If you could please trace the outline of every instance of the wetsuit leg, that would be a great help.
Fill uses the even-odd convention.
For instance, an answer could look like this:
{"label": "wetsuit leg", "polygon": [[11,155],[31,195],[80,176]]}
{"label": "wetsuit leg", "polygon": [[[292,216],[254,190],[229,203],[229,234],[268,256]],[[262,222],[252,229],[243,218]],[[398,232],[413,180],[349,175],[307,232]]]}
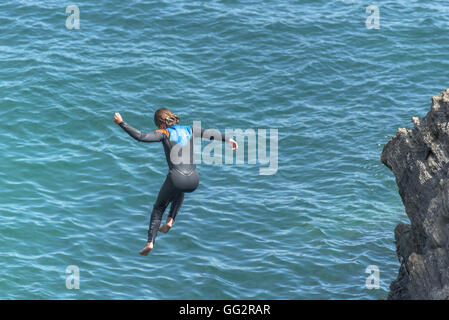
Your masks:
{"label": "wetsuit leg", "polygon": [[193,192],[198,187],[199,179],[198,171],[194,170],[191,174],[185,175],[180,173],[175,170],[171,170],[166,179],[159,193],[151,215],[150,224],[148,232],[148,242],[154,242],[162,220],[162,216],[170,202],[173,201],[169,216],[175,219],[176,216],[184,200],[184,192]]}
{"label": "wetsuit leg", "polygon": [[184,192],[178,192],[173,199],[172,202],[170,209],[170,211],[168,217],[172,218],[174,221],[178,212],[180,208],[183,203],[184,199]]}
{"label": "wetsuit leg", "polygon": [[151,216],[148,233],[148,242],[154,242],[161,223],[162,216],[168,205],[170,201],[171,201],[178,191],[175,188],[169,176],[168,175],[159,192],[156,202],[153,207],[153,210]]}

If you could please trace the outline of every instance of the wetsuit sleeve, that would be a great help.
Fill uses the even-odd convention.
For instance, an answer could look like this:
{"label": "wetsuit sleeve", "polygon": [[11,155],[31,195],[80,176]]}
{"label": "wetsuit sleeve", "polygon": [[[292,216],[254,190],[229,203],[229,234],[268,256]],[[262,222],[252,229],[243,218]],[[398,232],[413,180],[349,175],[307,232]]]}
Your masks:
{"label": "wetsuit sleeve", "polygon": [[123,121],[118,125],[132,137],[136,140],[138,141],[145,142],[158,142],[162,140],[163,138],[163,133],[159,132],[150,132],[146,133],[134,128],[125,122]]}
{"label": "wetsuit sleeve", "polygon": [[[215,140],[215,138],[212,134],[211,136],[205,134],[205,132],[206,130],[202,128],[199,130],[199,128],[193,127],[192,126],[192,130],[194,137],[208,138],[210,140]],[[223,142],[227,142],[231,139],[223,134],[221,134],[221,139]]]}

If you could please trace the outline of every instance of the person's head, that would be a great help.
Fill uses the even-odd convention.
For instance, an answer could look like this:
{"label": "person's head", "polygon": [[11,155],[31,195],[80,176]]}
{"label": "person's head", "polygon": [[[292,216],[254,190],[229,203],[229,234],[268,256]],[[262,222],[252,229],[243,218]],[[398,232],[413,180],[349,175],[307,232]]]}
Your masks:
{"label": "person's head", "polygon": [[179,117],[168,109],[166,108],[160,108],[155,112],[154,117],[154,122],[157,127],[161,129],[164,129],[174,124],[178,124],[179,122]]}

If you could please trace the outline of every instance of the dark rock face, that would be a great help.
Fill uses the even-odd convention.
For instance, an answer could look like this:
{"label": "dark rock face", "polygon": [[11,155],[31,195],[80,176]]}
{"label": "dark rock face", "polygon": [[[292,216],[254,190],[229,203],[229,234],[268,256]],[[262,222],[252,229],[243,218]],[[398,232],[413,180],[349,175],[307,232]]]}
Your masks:
{"label": "dark rock face", "polygon": [[411,224],[399,224],[395,229],[396,250],[400,265],[398,277],[391,284],[388,299],[449,299],[449,89],[445,89],[440,95],[432,98],[431,109],[424,118],[412,118],[414,129],[399,128],[395,136],[390,139],[382,151],[381,160],[394,174],[405,209]]}

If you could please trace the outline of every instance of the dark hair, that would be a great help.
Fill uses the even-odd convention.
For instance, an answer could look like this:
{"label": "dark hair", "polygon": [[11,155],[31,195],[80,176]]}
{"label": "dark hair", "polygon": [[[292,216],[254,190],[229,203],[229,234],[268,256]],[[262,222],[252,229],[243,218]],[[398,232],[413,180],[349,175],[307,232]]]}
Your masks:
{"label": "dark hair", "polygon": [[166,108],[159,108],[154,114],[154,122],[159,129],[162,124],[165,124],[167,128],[174,124],[178,124],[179,122],[179,117],[168,109]]}

